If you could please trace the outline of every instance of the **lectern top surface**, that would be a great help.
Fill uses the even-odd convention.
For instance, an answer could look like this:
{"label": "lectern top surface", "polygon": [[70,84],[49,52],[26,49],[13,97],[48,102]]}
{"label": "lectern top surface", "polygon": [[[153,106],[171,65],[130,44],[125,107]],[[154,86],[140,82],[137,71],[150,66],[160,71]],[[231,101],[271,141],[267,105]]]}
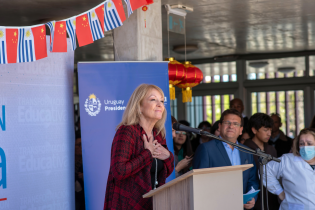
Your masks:
{"label": "lectern top surface", "polygon": [[165,184],[164,185],[143,195],[143,198],[146,198],[151,197],[159,192],[188,178],[195,175],[205,174],[216,173],[224,172],[235,171],[239,170],[244,171],[254,166],[252,165],[254,164],[246,164],[244,165],[231,166],[219,167],[210,168],[200,169],[194,169],[179,177]]}

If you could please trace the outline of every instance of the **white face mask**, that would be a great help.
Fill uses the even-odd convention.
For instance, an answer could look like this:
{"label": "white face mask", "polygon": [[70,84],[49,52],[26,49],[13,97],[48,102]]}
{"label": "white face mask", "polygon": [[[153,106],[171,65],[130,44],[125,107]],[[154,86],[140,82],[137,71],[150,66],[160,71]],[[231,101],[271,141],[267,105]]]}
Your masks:
{"label": "white face mask", "polygon": [[308,161],[314,158],[315,156],[315,146],[302,146],[304,147],[300,147],[300,151],[299,151],[301,156],[304,160]]}

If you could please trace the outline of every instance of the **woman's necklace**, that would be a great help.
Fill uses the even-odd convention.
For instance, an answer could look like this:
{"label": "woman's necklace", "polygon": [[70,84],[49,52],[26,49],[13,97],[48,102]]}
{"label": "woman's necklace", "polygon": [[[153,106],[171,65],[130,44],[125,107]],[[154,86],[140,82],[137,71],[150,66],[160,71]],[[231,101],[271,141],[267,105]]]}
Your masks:
{"label": "woman's necklace", "polygon": [[[158,163],[156,158],[154,158],[155,160],[156,165],[155,170],[155,175],[154,190],[155,190],[157,185],[158,185],[157,177]],[[152,130],[152,137],[154,141],[154,135]]]}

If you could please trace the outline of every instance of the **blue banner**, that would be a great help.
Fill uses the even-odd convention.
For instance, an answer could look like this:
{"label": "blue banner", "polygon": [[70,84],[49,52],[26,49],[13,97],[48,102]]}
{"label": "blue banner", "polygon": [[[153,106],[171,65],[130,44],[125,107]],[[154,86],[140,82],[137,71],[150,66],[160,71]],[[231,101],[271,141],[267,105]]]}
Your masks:
{"label": "blue banner", "polygon": [[[169,93],[168,66],[168,62],[105,62],[103,63],[79,63],[78,67],[80,106],[82,147],[84,174],[84,183],[85,191],[86,209],[93,210],[98,210],[103,209],[108,174],[110,167],[111,144],[116,131],[116,127],[121,121],[124,110],[133,91],[142,83],[152,84],[156,85],[162,89],[165,95],[165,105],[167,113],[166,130],[166,139],[169,150],[173,153],[173,147]],[[175,172],[166,180],[169,181],[175,178]]]}

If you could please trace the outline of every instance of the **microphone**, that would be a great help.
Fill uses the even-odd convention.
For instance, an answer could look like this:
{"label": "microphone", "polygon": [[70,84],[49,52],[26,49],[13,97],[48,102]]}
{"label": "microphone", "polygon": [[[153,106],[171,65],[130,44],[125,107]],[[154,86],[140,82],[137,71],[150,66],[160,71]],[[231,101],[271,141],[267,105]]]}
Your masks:
{"label": "microphone", "polygon": [[206,131],[201,130],[203,129],[198,129],[183,125],[183,124],[178,123],[174,123],[173,125],[173,129],[179,131],[183,131],[190,132],[200,135],[205,135],[209,137],[211,137],[215,139],[221,140],[222,142],[222,139]]}
{"label": "microphone", "polygon": [[202,130],[194,128],[189,127],[179,123],[174,123],[173,125],[173,129],[177,131],[183,131],[195,133],[200,135],[200,133]]}

